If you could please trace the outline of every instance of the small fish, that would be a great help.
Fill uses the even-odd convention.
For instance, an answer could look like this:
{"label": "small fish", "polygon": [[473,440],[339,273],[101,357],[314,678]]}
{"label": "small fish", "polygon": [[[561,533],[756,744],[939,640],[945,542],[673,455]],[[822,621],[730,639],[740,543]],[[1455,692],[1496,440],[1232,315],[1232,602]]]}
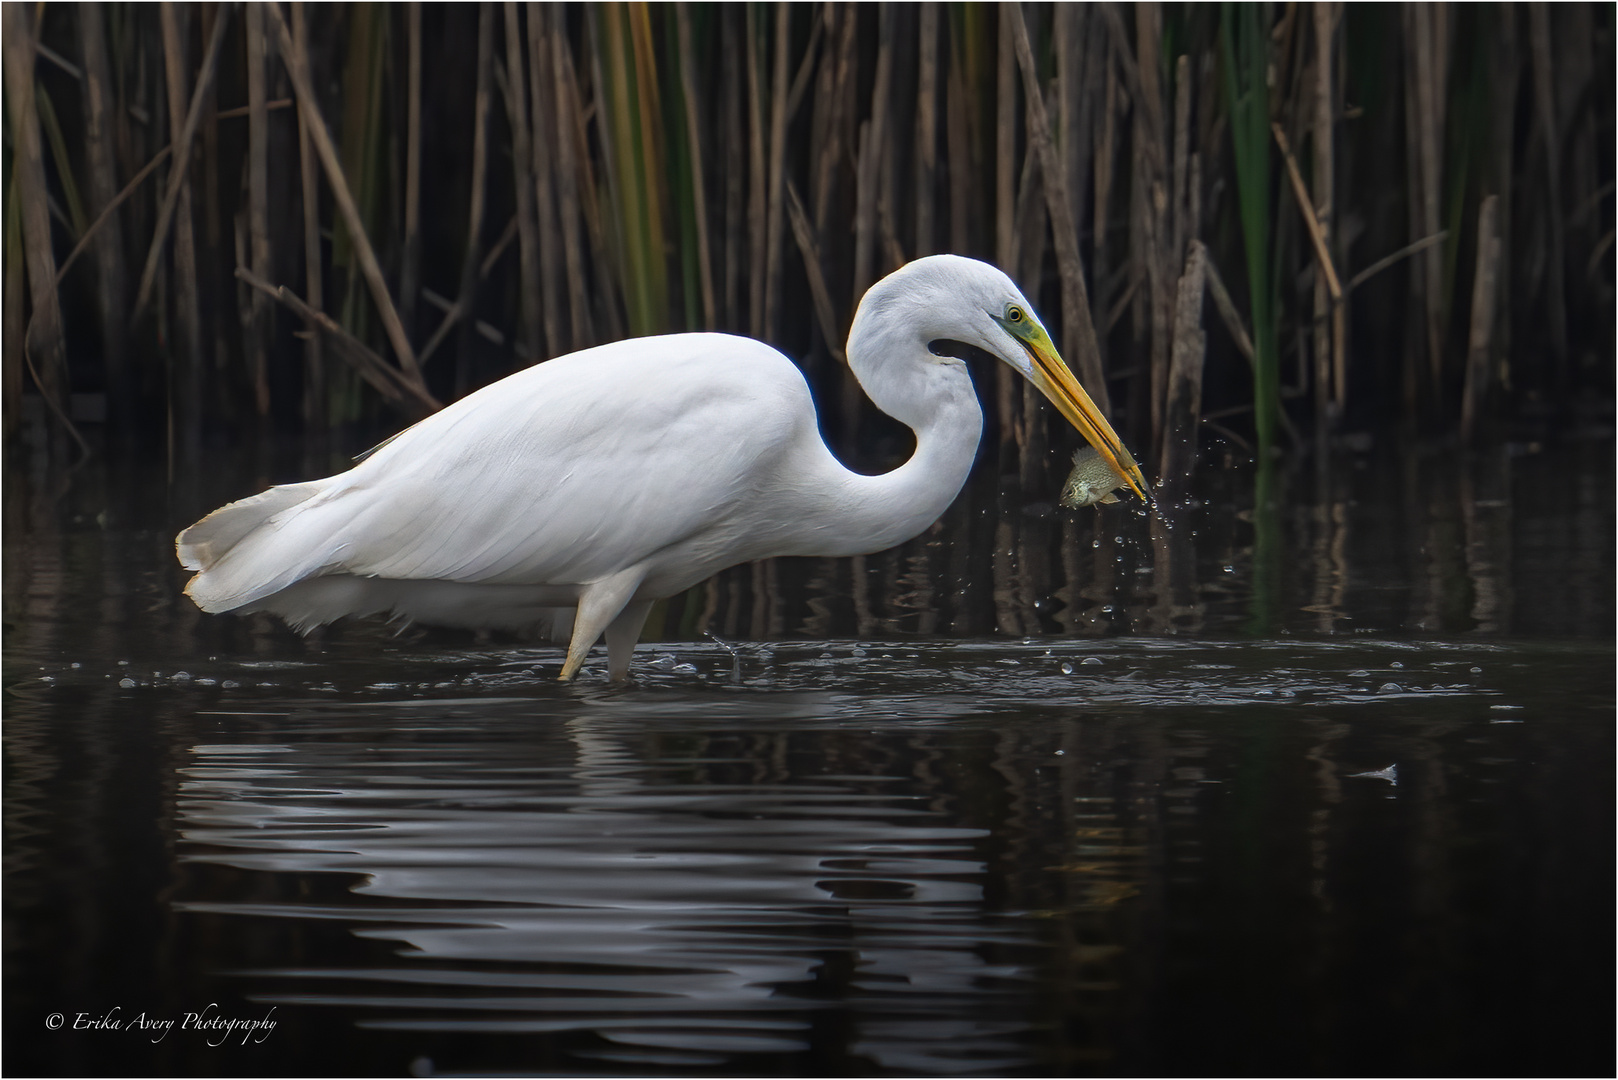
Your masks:
{"label": "small fish", "polygon": [[1091,505],[1116,503],[1120,501],[1112,492],[1127,485],[1125,477],[1104,460],[1095,448],[1083,447],[1073,454],[1073,467],[1066,481],[1059,502],[1063,507],[1080,508]]}

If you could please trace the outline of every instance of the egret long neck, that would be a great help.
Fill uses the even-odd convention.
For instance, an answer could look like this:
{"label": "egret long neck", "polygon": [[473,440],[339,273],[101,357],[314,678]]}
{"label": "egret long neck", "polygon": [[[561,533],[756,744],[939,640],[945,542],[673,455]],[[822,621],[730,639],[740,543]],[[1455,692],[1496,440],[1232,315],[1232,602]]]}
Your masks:
{"label": "egret long neck", "polygon": [[856,553],[878,551],[906,541],[928,529],[953,502],[964,485],[974,461],[982,429],[982,413],[975,396],[969,391],[964,400],[942,411],[915,430],[918,445],[907,463],[883,475],[853,477],[860,519],[870,531],[871,540]]}
{"label": "egret long neck", "polygon": [[907,356],[890,352],[874,363],[870,354],[856,351],[856,341],[851,338],[849,354],[852,368],[875,405],[913,429],[917,442],[915,452],[903,466],[882,475],[864,476],[840,468],[842,476],[824,535],[834,549],[823,554],[848,555],[878,551],[912,538],[934,523],[960,492],[971,468],[981,435],[982,413],[965,364],[912,347]]}

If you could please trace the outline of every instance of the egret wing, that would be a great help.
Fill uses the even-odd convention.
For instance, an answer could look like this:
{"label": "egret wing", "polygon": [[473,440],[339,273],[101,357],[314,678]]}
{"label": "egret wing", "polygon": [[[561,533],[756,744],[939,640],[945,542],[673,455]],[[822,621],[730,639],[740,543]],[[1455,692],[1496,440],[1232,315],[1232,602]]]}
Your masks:
{"label": "egret wing", "polygon": [[802,376],[786,357],[753,341],[722,335],[681,335],[615,343],[536,366],[489,386],[403,433],[308,498],[276,513],[217,560],[213,583],[193,582],[193,595],[211,611],[252,603],[313,574],[343,574],[374,578],[530,585],[588,584],[724,524],[746,502],[813,410]]}

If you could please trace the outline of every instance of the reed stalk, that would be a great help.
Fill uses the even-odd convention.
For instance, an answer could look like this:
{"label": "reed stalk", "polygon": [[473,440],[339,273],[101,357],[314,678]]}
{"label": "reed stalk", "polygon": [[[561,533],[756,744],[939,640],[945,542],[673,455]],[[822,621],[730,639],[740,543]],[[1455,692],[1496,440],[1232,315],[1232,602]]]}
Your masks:
{"label": "reed stalk", "polygon": [[1225,102],[1230,119],[1240,224],[1243,236],[1253,340],[1254,420],[1257,445],[1261,459],[1267,460],[1275,444],[1279,409],[1279,374],[1269,249],[1273,209],[1269,186],[1269,109],[1266,76],[1268,39],[1255,6],[1225,3],[1221,12],[1221,32],[1224,66]]}
{"label": "reed stalk", "polygon": [[[318,164],[313,150],[306,118],[299,114],[298,138],[305,274],[306,304],[316,313],[324,312],[324,274],[319,222]],[[326,422],[326,378],[323,341],[320,335],[311,333],[305,340],[305,377],[303,412],[304,421],[313,431],[324,427]],[[307,25],[305,5],[301,0],[296,0],[291,7],[293,39],[300,54],[307,54]],[[412,294],[409,284],[413,265],[410,255],[414,225],[409,209],[410,203],[407,196],[405,282],[401,289],[401,298],[407,303]],[[411,5],[417,10],[413,13],[419,17],[419,5]],[[412,167],[412,172],[419,175],[419,169]]]}
{"label": "reed stalk", "polygon": [[1207,276],[1206,250],[1200,241],[1192,240],[1183,271],[1177,282],[1172,358],[1166,385],[1165,418],[1158,455],[1160,476],[1165,483],[1182,483],[1192,475],[1196,458],[1196,432],[1200,424],[1203,374],[1206,346],[1201,316]]}
{"label": "reed stalk", "polygon": [[[583,88],[569,51],[563,49],[561,56],[564,75],[562,96],[573,106],[566,115],[567,131],[563,138],[571,139],[577,171],[581,214],[587,226],[591,249],[598,254],[592,261],[602,335],[610,340],[623,336],[623,324],[620,314],[623,305],[616,286],[615,262],[603,216],[600,196],[585,129],[585,112],[593,113],[599,119],[605,111],[598,92],[602,85],[599,38],[595,19],[589,19],[590,40],[596,43],[589,60],[597,96],[589,106],[585,106]],[[612,156],[608,140],[601,139],[601,165],[610,191],[612,180]]]}
{"label": "reed stalk", "polygon": [[1092,90],[1097,66],[1086,38],[1091,13],[1081,5],[1056,6],[1053,14],[1052,33],[1054,44],[1058,101],[1056,110],[1057,142],[1062,156],[1072,219],[1075,223],[1083,221],[1090,174],[1088,154],[1094,108]]}
{"label": "reed stalk", "polygon": [[[1111,277],[1107,242],[1111,209],[1112,181],[1116,171],[1115,139],[1117,108],[1118,79],[1114,77],[1114,43],[1110,35],[1096,35],[1103,39],[1097,46],[1097,52],[1103,59],[1096,76],[1104,88],[1099,101],[1099,115],[1094,125],[1093,158],[1093,188],[1094,204],[1092,218],[1094,242],[1092,264],[1098,301],[1103,311],[1108,309],[1109,282]],[[1105,338],[1114,321],[1108,317],[1104,322],[1098,342],[1099,347],[1105,348]]]}
{"label": "reed stalk", "polygon": [[3,392],[3,414],[4,434],[9,439],[19,431],[23,404],[24,302],[24,283],[25,277],[21,221],[21,201],[18,191],[17,170],[13,168],[10,182],[5,185],[4,213],[3,298],[3,336],[0,340],[0,388]]}
{"label": "reed stalk", "polygon": [[[84,64],[83,100],[85,157],[90,208],[99,215],[106,212],[118,197],[114,140],[116,126],[112,74],[107,48],[105,14],[100,5],[88,4],[78,12],[79,41]],[[101,333],[105,383],[109,402],[109,420],[128,434],[127,403],[132,400],[125,322],[127,281],[123,232],[116,228],[103,232],[93,245],[97,284],[96,294]],[[89,225],[79,235],[84,242]]]}
{"label": "reed stalk", "polygon": [[807,213],[795,188],[789,181],[786,190],[788,212],[795,238],[803,260],[815,313],[818,320],[826,348],[839,363],[846,363],[843,344],[843,328],[838,324],[830,291],[822,273],[820,248]]}
{"label": "reed stalk", "polygon": [[[180,133],[173,140],[176,151],[172,159],[168,187],[160,210],[138,289],[131,322],[138,320],[149,298],[163,244],[184,190],[192,143],[203,112],[203,106],[214,76],[228,21],[222,15],[216,22],[198,78],[182,123],[171,126]],[[183,74],[176,80],[183,91]],[[176,29],[174,36],[177,53],[178,38]],[[176,107],[183,96],[174,98]],[[171,93],[176,84],[171,81]],[[175,68],[177,76],[181,69]]]}
{"label": "reed stalk", "polygon": [[767,156],[767,173],[763,302],[765,314],[763,324],[765,341],[778,338],[783,262],[786,135],[789,98],[788,90],[791,5],[781,2],[775,5],[775,39],[771,75],[769,138]]}
{"label": "reed stalk", "polygon": [[[666,328],[668,295],[661,183],[663,161],[659,136],[661,114],[648,14],[643,4],[605,4],[600,11],[604,117],[608,188],[614,211],[615,239],[620,282],[632,337],[651,334]],[[757,243],[764,243],[761,231]]]}
{"label": "reed stalk", "polygon": [[708,328],[715,327],[717,317],[704,169],[704,157],[700,123],[701,102],[698,95],[689,5],[683,0],[676,4],[676,12],[682,104],[687,127],[688,150],[691,173],[691,200],[702,313],[701,327]]}
{"label": "reed stalk", "polygon": [[930,0],[919,4],[917,107],[916,124],[914,249],[917,257],[935,253],[934,227],[938,166],[938,88],[939,84],[938,41],[940,21],[939,4]]}
{"label": "reed stalk", "polygon": [[555,32],[547,26],[545,5],[529,1],[526,5],[531,131],[531,167],[536,219],[540,309],[544,332],[544,346],[533,353],[536,359],[570,351],[564,323],[561,289],[564,272],[556,199],[556,128],[551,108],[551,90],[553,86],[551,36]]}
{"label": "reed stalk", "polygon": [[[402,241],[398,299],[400,318],[408,336],[415,341],[416,318],[421,276],[422,242],[420,214],[421,206],[423,42],[422,37],[422,7],[419,0],[411,0],[406,6],[406,85],[405,176]],[[305,167],[305,196],[314,190],[313,160],[302,148],[299,155],[311,163]],[[299,0],[293,7],[295,15],[294,32],[301,48],[307,50],[306,38],[298,31],[297,14],[303,5]],[[308,138],[306,132],[300,126],[300,148]]]}
{"label": "reed stalk", "polygon": [[582,348],[593,340],[593,329],[589,306],[580,219],[584,216],[579,191],[579,168],[576,162],[573,123],[577,108],[566,44],[564,9],[560,3],[545,4],[550,63],[552,114],[547,130],[555,160],[556,195],[567,286],[571,349]]}
{"label": "reed stalk", "polygon": [[455,364],[455,383],[458,394],[470,390],[474,327],[475,297],[479,280],[477,272],[480,256],[487,198],[488,129],[493,69],[494,8],[488,0],[479,3],[477,42],[477,77],[474,104],[470,174],[470,192],[456,310],[462,313]]}
{"label": "reed stalk", "polygon": [[1017,262],[1017,253],[1015,221],[1017,156],[1015,152],[1017,73],[1013,20],[1020,19],[1020,4],[1003,4],[998,7],[1000,20],[996,74],[996,125],[994,204],[995,261],[1009,273],[1014,272]]}
{"label": "reed stalk", "polygon": [[506,96],[506,105],[512,140],[513,184],[519,247],[519,298],[521,337],[527,344],[530,357],[544,356],[541,343],[554,341],[558,337],[552,305],[544,305],[539,266],[540,258],[538,217],[536,206],[537,171],[529,119],[529,80],[525,52],[526,36],[521,25],[519,8],[515,0],[506,0],[503,6],[508,86]]}
{"label": "reed stalk", "polygon": [[51,157],[62,192],[66,215],[57,215],[75,238],[83,232],[88,220],[73,172],[73,162],[50,96],[43,86],[35,85],[35,104],[41,128],[51,152]]}
{"label": "reed stalk", "polygon": [[[195,455],[199,446],[201,431],[202,335],[192,197],[189,179],[190,149],[171,163],[171,176],[179,183],[173,219],[172,278],[174,293],[174,317],[179,329],[176,363],[169,368],[170,429],[173,434],[173,454],[185,460]],[[159,4],[159,16],[164,48],[164,69],[170,129],[194,132],[207,89],[199,84],[194,101],[186,89],[186,64],[178,10],[172,2]],[[191,100],[190,116],[186,103]]]}
{"label": "reed stalk", "polygon": [[441,403],[343,328],[326,314],[309,306],[284,286],[277,288],[245,267],[238,267],[236,274],[256,295],[262,295],[282,303],[306,322],[311,331],[324,336],[334,347],[337,354],[354,366],[359,375],[379,391],[386,400],[401,407],[411,419],[442,408]]}
{"label": "reed stalk", "polygon": [[[267,46],[262,5],[250,4],[244,11],[246,33],[249,110],[248,189],[248,214],[253,272],[263,278],[271,274],[271,248],[268,219],[268,163],[269,141],[266,84],[266,52]],[[255,290],[245,324],[245,351],[248,356],[256,409],[259,417],[268,417],[270,409],[268,377],[269,300],[261,293]]]}
{"label": "reed stalk", "polygon": [[1491,193],[1482,200],[1479,211],[1477,229],[1477,255],[1471,302],[1467,359],[1462,400],[1461,432],[1464,439],[1471,440],[1476,435],[1485,400],[1491,389],[1492,366],[1490,360],[1501,245],[1498,218],[1500,197]]}
{"label": "reed stalk", "polygon": [[1547,183],[1545,188],[1548,219],[1545,240],[1548,247],[1547,268],[1550,299],[1547,315],[1553,357],[1559,366],[1566,365],[1567,341],[1563,246],[1564,218],[1562,204],[1561,152],[1555,94],[1553,84],[1556,53],[1551,43],[1550,13],[1546,4],[1531,3],[1526,5],[1528,16],[1535,112],[1544,153],[1543,161]]}
{"label": "reed stalk", "polygon": [[[1312,136],[1314,214],[1327,252],[1321,269],[1336,262],[1331,250],[1331,238],[1335,225],[1335,35],[1342,4],[1328,0],[1312,8],[1315,54],[1314,110]],[[1346,311],[1340,289],[1334,296],[1323,274],[1316,279],[1314,293],[1315,334],[1316,428],[1324,432],[1342,412],[1346,402]]]}
{"label": "reed stalk", "polygon": [[20,336],[21,355],[32,371],[34,380],[49,407],[60,416],[68,388],[63,326],[56,283],[56,265],[52,246],[41,135],[34,103],[34,36],[31,15],[26,4],[6,4],[2,15],[5,90],[12,135],[12,166],[16,189],[15,203],[19,208],[21,240],[33,315]]}
{"label": "reed stalk", "polygon": [[346,226],[365,280],[401,367],[412,382],[421,385],[421,377],[414,353],[393,305],[378,261],[368,239],[332,140],[323,120],[309,79],[307,55],[295,45],[287,25],[276,6],[271,3],[264,8],[273,23],[281,55],[294,85],[299,106],[323,167],[337,207]]}
{"label": "reed stalk", "polygon": [[[710,327],[760,335],[803,357],[829,433],[862,441],[870,408],[838,360],[850,313],[870,282],[907,257],[942,249],[1000,262],[1038,305],[1088,388],[1168,473],[1198,426],[1216,423],[1267,457],[1284,441],[1325,461],[1334,424],[1387,424],[1488,438],[1524,390],[1559,409],[1611,394],[1613,186],[1607,72],[1615,15],[1603,5],[1464,7],[1090,5],[567,5],[529,2],[488,9],[366,5],[285,7],[92,5],[51,9],[36,50],[33,6],[6,10],[8,139],[6,342],[28,344],[3,360],[7,420],[15,425],[34,365],[49,415],[65,418],[69,392],[105,392],[137,438],[167,440],[171,391],[179,439],[256,414],[310,430],[373,417],[383,396],[329,330],[277,337],[268,294],[229,275],[236,262],[259,281],[298,277],[305,307],[387,362],[417,404],[541,357],[632,334]],[[1009,377],[990,410],[1029,487],[1045,483],[1047,412]],[[1193,251],[1225,327],[1192,349]],[[63,303],[100,323],[101,345],[70,354],[61,347]],[[435,324],[426,353],[460,339],[460,357],[422,376],[413,342]],[[476,34],[490,45],[476,72],[447,60]],[[302,131],[274,117],[284,68]],[[486,116],[497,81],[510,125]],[[476,149],[478,82],[485,80],[481,150]],[[510,227],[489,245],[489,215]],[[131,311],[153,316],[131,334]],[[81,251],[93,270],[69,274]]]}
{"label": "reed stalk", "polygon": [[1084,382],[1099,409],[1105,414],[1109,408],[1109,396],[1089,304],[1078,240],[1078,231],[1072,215],[1065,171],[1057,154],[1051,134],[1049,115],[1037,83],[1032,54],[1021,12],[1011,4],[1013,44],[1022,76],[1028,112],[1027,127],[1045,178],[1046,205],[1052,223],[1062,294],[1063,343],[1069,354],[1075,358],[1078,377]]}
{"label": "reed stalk", "polygon": [[[1443,157],[1449,23],[1444,6],[1413,4],[1406,7],[1408,64],[1406,73],[1412,89],[1406,98],[1412,181],[1411,202],[1411,240],[1442,230],[1444,221],[1442,213]],[[1442,386],[1444,302],[1443,251],[1432,247],[1422,254],[1416,295],[1420,308],[1429,392],[1436,397]]]}

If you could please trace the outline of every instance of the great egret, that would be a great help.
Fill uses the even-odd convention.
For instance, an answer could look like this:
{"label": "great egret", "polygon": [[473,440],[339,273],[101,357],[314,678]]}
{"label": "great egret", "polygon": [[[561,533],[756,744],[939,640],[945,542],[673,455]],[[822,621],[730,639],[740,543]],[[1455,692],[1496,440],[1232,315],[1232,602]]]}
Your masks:
{"label": "great egret", "polygon": [[380,614],[441,625],[542,630],[569,643],[561,679],[571,679],[604,632],[611,679],[626,678],[633,650],[651,605],[740,562],[782,555],[843,556],[880,551],[917,535],[937,519],[963,487],[979,441],[983,417],[963,358],[976,348],[998,358],[1032,382],[1144,499],[1147,488],[1138,466],[1064,363],[1027,301],[1004,272],[976,260],[941,254],[912,262],[873,285],[859,305],[847,343],[848,364],[874,404],[915,431],[916,451],[904,465],[884,475],[860,476],[841,465],[823,443],[805,377],[785,355],[755,340],[713,333],[690,333],[619,341],[540,363],[483,388],[395,436],[352,469],[336,476],[277,487],[218,509],[177,536],[177,557],[194,575],[185,591],[204,612],[273,612],[301,632],[347,615]]}

